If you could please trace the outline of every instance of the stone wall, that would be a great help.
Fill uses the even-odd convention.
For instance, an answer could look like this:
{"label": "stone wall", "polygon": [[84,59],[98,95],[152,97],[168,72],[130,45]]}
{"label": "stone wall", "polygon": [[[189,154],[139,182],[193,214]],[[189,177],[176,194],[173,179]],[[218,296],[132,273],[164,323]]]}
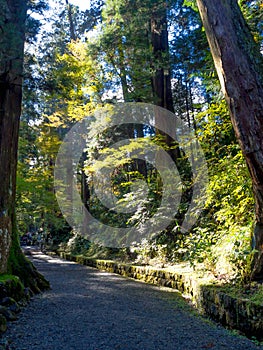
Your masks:
{"label": "stone wall", "polygon": [[110,272],[119,274],[123,276],[136,279],[148,283],[160,286],[164,286],[178,290],[186,297],[191,299],[192,303],[203,313],[227,327],[238,330],[250,337],[255,337],[259,340],[263,340],[263,299],[261,305],[253,303],[248,300],[238,299],[232,297],[224,292],[218,287],[214,285],[208,284],[200,277],[188,267],[180,267],[169,269],[156,268],[147,266],[137,266],[106,260],[91,259],[80,256],[73,256],[67,253],[61,252],[60,256],[65,259]]}

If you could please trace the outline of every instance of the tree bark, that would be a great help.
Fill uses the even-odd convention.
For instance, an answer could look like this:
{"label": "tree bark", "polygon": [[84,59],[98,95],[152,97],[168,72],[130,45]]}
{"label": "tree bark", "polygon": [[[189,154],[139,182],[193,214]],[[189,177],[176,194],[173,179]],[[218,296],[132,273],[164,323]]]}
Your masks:
{"label": "tree bark", "polygon": [[208,40],[215,65],[221,85],[223,91],[230,110],[231,119],[235,132],[237,138],[246,160],[251,175],[255,200],[255,207],[256,221],[252,244],[256,252],[253,257],[252,264],[252,279],[263,279],[263,58],[260,52],[259,45],[256,44],[236,0],[197,0],[198,7]]}
{"label": "tree bark", "polygon": [[[151,42],[153,50],[153,58],[154,60],[153,65],[155,73],[152,79],[152,83],[154,102],[155,104],[168,110],[174,113],[173,98],[171,84],[171,75],[169,57],[169,48],[166,7],[162,1],[158,1],[156,5],[153,8],[151,19]],[[175,147],[175,140],[171,137],[160,130],[157,130],[157,134],[162,136],[164,142],[169,148],[168,152],[175,162],[180,156],[180,152],[179,147]],[[163,125],[166,123],[165,118],[156,110],[155,118],[156,120],[156,124]]]}
{"label": "tree bark", "polygon": [[0,40],[0,165],[1,163],[0,173],[0,273],[13,273],[20,277],[22,282],[29,287],[35,292],[49,287],[49,283],[39,274],[35,268],[24,256],[20,248],[16,225],[15,210],[16,178],[18,141],[19,123],[21,111],[24,49],[25,35],[25,25],[27,9],[27,0],[0,0],[0,29],[1,33]]}
{"label": "tree bark", "polygon": [[156,101],[156,105],[163,107],[170,111],[174,113],[173,100],[172,96],[171,83],[170,67],[169,58],[169,48],[168,37],[167,22],[166,7],[164,7],[162,3],[158,4],[156,9],[154,9],[151,18],[151,43],[153,48],[154,62],[154,67],[155,73],[152,79],[153,89],[153,94]]}
{"label": "tree bark", "polygon": [[18,140],[19,120],[21,111],[23,58],[26,12],[27,9],[25,0],[13,0],[5,1],[1,0],[0,5],[0,28],[1,32],[0,47],[0,161],[1,167],[0,180],[1,184],[0,189],[0,273],[7,272],[7,267],[13,232],[15,195],[16,187],[16,169]]}
{"label": "tree bark", "polygon": [[75,28],[72,14],[72,5],[67,1],[69,0],[66,0],[66,4],[68,15],[70,30],[70,36],[71,40],[76,41],[77,37],[76,36]]}

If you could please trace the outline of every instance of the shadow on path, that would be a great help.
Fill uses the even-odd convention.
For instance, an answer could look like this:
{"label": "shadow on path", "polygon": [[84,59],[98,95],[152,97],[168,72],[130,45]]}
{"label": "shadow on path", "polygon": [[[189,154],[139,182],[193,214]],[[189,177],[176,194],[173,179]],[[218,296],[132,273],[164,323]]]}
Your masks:
{"label": "shadow on path", "polygon": [[220,349],[231,350],[260,349],[246,338],[233,335],[221,327],[207,321],[196,315],[190,309],[187,303],[174,291],[149,285],[121,277],[116,275],[48,256],[33,249],[31,258],[38,269],[51,283],[51,290],[33,298],[31,302],[20,315],[18,321],[11,324],[5,338],[10,340],[11,344],[10,349],[23,350],[144,350],[167,350]]}

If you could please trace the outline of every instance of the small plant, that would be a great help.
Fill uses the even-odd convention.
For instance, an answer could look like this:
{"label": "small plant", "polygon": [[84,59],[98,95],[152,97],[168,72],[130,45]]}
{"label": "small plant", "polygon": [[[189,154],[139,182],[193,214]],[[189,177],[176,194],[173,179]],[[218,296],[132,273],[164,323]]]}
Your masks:
{"label": "small plant", "polygon": [[85,239],[83,236],[78,233],[73,231],[72,233],[72,237],[67,241],[69,242],[60,245],[60,248],[70,253],[75,254],[82,254],[87,251],[90,247],[91,244],[89,240]]}
{"label": "small plant", "polygon": [[233,265],[233,269],[235,273],[236,279],[241,281],[243,283],[250,283],[251,267],[251,263],[254,251],[250,249],[250,236],[249,232],[246,228],[243,231],[241,230],[234,236],[235,240],[233,245],[233,249],[229,257],[229,262]]}

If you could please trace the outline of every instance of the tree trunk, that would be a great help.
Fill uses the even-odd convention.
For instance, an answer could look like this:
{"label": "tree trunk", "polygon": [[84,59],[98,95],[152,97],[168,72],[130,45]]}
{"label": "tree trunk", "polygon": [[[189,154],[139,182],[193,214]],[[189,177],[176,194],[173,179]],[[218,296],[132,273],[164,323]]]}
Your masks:
{"label": "tree trunk", "polygon": [[120,37],[118,46],[119,60],[119,72],[121,83],[123,95],[123,98],[125,102],[129,102],[129,93],[127,80],[127,76],[125,64],[125,54],[123,49],[123,45]]}
{"label": "tree trunk", "polygon": [[69,0],[66,0],[66,4],[68,15],[70,30],[70,36],[71,40],[76,41],[77,37],[76,36],[74,23],[72,13],[72,5],[67,1]]}
{"label": "tree trunk", "polygon": [[0,273],[10,273],[17,274],[26,285],[36,292],[49,286],[48,282],[38,273],[34,267],[24,256],[20,248],[17,233],[15,215],[16,175],[19,123],[21,111],[22,91],[23,60],[25,32],[25,26],[27,7],[27,1],[23,0],[0,0],[0,29],[1,33],[0,42],[0,165],[1,163],[0,179]]}
{"label": "tree trunk", "polygon": [[169,48],[168,39],[167,20],[166,9],[163,4],[159,4],[152,14],[151,21],[151,43],[153,48],[154,62],[154,66],[155,74],[152,79],[153,89],[153,94],[156,101],[156,105],[163,107],[172,112],[174,112],[172,93],[171,86],[170,66],[169,61]]}
{"label": "tree trunk", "polygon": [[0,9],[1,13],[0,22],[1,37],[0,42],[0,162],[1,166],[0,181],[1,182],[0,191],[0,272],[3,273],[7,271],[7,267],[12,238],[14,218],[14,210],[16,183],[16,167],[18,140],[19,120],[21,111],[22,89],[23,56],[26,13],[26,1],[22,0],[13,1],[0,1]]}
{"label": "tree trunk", "polygon": [[[168,38],[167,19],[166,8],[163,4],[163,2],[158,1],[158,4],[153,9],[151,20],[151,42],[153,50],[154,60],[153,64],[155,73],[152,79],[153,95],[155,104],[168,110],[174,113],[173,99],[172,95],[171,80],[169,56],[169,45]],[[180,157],[180,152],[178,147],[175,147],[175,140],[160,130],[157,130],[157,134],[162,136],[164,142],[169,148],[168,152],[174,161]],[[166,123],[165,118],[156,110],[155,118],[156,120],[156,124],[163,125]]]}
{"label": "tree trunk", "polygon": [[260,52],[259,46],[255,42],[246,23],[236,0],[197,0],[199,10],[206,33],[219,79],[229,107],[231,118],[235,133],[246,160],[251,175],[255,200],[256,222],[252,243],[253,247],[256,251],[253,258],[252,265],[252,279],[263,279],[263,58]]}

